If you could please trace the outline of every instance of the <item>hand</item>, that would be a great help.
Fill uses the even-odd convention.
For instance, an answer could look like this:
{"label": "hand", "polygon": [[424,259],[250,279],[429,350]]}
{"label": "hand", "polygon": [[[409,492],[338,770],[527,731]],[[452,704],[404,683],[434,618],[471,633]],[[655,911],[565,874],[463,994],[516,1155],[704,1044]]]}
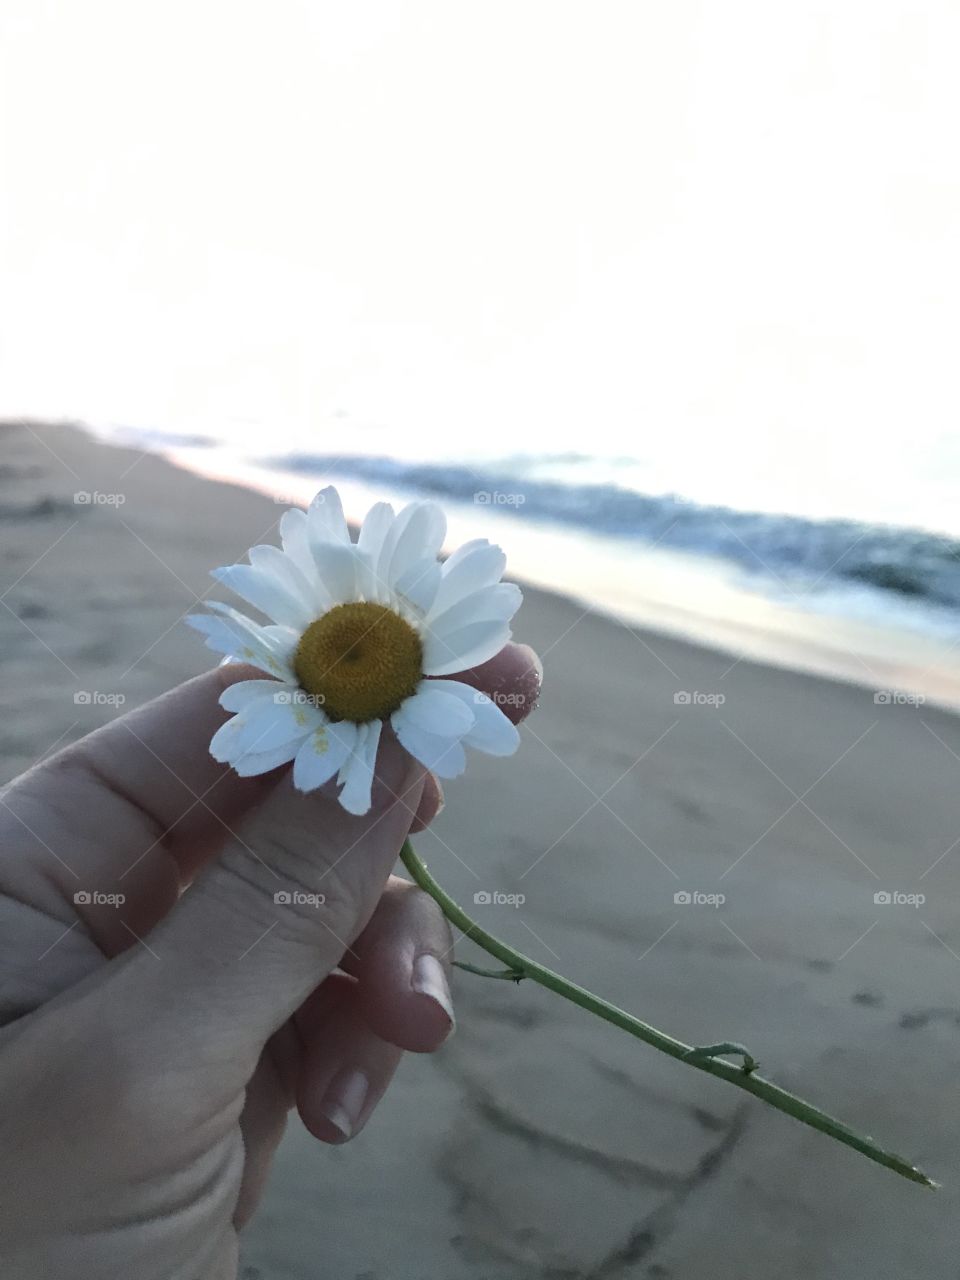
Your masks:
{"label": "hand", "polygon": [[[451,1031],[453,1016],[446,976],[451,941],[446,923],[429,897],[390,873],[405,835],[428,824],[441,805],[438,784],[391,739],[380,746],[372,810],[352,817],[324,789],[304,796],[293,789],[286,769],[244,780],[212,761],[206,747],[225,715],[216,702],[224,686],[251,673],[230,665],[197,678],[73,745],[16,780],[0,799],[0,1258],[6,1280],[66,1277],[221,1280],[237,1275],[237,1232],[255,1208],[291,1105],[320,1142],[342,1143],[362,1128],[388,1085],[403,1050],[433,1052]],[[540,670],[532,651],[513,645],[465,678],[490,692],[523,694],[503,706],[533,706]]]}

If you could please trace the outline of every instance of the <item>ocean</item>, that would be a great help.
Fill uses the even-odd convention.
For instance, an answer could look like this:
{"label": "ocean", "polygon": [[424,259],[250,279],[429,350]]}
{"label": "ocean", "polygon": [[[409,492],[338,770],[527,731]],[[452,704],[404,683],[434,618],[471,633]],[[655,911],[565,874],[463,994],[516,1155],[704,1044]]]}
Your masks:
{"label": "ocean", "polygon": [[627,620],[727,650],[736,660],[746,657],[837,675],[878,689],[907,688],[954,706],[960,699],[960,671],[954,647],[960,640],[960,540],[934,530],[844,518],[818,518],[699,502],[680,492],[647,492],[637,486],[643,464],[631,455],[593,455],[574,451],[453,456],[435,460],[378,453],[325,453],[283,448],[283,439],[235,444],[226,436],[114,428],[100,429],[107,438],[166,454],[191,469],[253,485],[287,501],[305,501],[321,484],[336,483],[351,517],[358,518],[373,499],[435,498],[447,510],[454,539],[484,535],[506,546],[512,573]]}

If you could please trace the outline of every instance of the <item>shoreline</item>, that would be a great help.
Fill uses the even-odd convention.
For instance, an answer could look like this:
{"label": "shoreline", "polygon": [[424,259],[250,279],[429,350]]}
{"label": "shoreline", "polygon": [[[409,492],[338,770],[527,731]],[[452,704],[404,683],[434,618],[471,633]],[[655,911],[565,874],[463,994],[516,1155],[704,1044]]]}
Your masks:
{"label": "shoreline", "polygon": [[[960,663],[955,642],[916,629],[805,608],[798,596],[789,604],[740,585],[732,567],[721,561],[637,545],[560,528],[536,527],[512,517],[478,518],[456,504],[441,503],[449,514],[453,542],[483,535],[511,547],[511,569],[521,584],[551,592],[615,623],[706,648],[737,663],[748,661],[850,684],[875,692],[879,704],[892,701],[930,705],[960,713]],[[188,471],[214,481],[233,483],[287,503],[306,503],[317,489],[317,478],[243,462],[224,450],[172,448],[149,451]],[[402,504],[413,499],[410,493],[393,492],[335,478],[349,518],[356,522],[374,500],[384,497]],[[123,447],[90,431],[112,447]],[[563,564],[563,581],[555,567]]]}

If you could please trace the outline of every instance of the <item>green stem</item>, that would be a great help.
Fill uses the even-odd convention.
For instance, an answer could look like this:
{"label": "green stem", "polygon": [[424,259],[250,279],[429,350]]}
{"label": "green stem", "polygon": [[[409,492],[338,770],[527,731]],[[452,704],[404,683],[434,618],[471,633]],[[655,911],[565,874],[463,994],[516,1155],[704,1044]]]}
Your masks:
{"label": "green stem", "polygon": [[695,1047],[686,1055],[688,1060],[699,1058],[715,1058],[719,1056],[740,1056],[743,1060],[740,1069],[744,1074],[750,1074],[758,1069],[758,1064],[749,1052],[743,1045],[736,1042],[722,1042],[717,1044]]}
{"label": "green stem", "polygon": [[525,976],[524,971],[509,969],[495,970],[474,965],[464,961],[454,960],[451,965],[465,971],[483,977],[520,982]]}
{"label": "green stem", "polygon": [[[401,860],[417,885],[434,899],[447,919],[475,943],[506,966],[508,973],[479,970],[476,966],[462,966],[480,975],[529,979],[616,1026],[671,1057],[732,1084],[807,1125],[856,1150],[869,1159],[914,1182],[933,1189],[937,1184],[906,1160],[881,1148],[871,1138],[859,1135],[843,1123],[757,1074],[755,1062],[742,1045],[729,1042],[702,1047],[690,1046],[662,1032],[526,956],[490,934],[475,921],[438,885],[407,839],[400,853]],[[744,1059],[740,1066],[723,1060],[717,1054],[737,1054]]]}

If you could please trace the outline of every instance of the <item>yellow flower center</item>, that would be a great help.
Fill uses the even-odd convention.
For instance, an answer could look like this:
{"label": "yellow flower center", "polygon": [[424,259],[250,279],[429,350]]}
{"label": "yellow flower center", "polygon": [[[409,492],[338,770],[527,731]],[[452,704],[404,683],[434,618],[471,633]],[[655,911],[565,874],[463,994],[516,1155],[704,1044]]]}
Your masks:
{"label": "yellow flower center", "polygon": [[388,717],[408,697],[413,694],[422,677],[422,647],[420,637],[413,627],[391,610],[379,604],[361,602],[338,605],[308,626],[301,638],[294,657],[294,668],[301,687],[318,701],[331,719],[361,722]]}

